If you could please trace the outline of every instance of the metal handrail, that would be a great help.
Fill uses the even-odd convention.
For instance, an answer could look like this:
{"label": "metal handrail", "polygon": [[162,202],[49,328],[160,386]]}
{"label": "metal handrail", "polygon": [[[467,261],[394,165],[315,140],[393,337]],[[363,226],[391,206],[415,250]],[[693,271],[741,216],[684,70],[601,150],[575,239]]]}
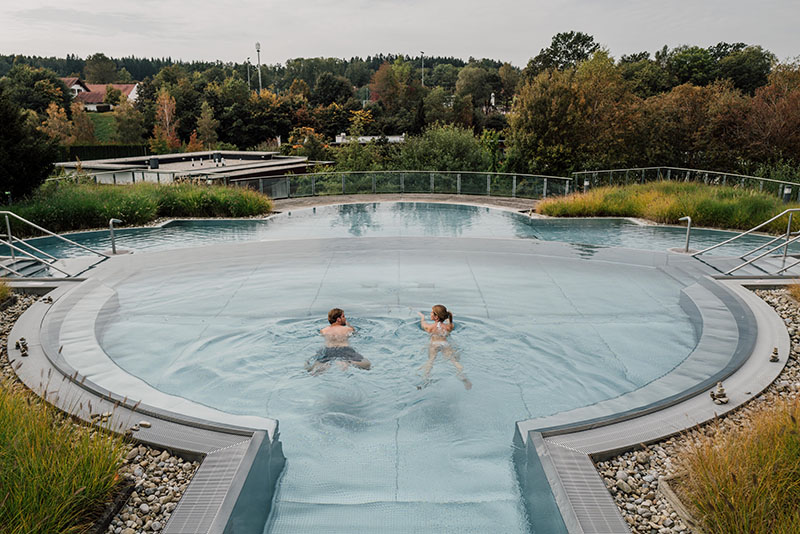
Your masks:
{"label": "metal handrail", "polygon": [[[785,238],[786,236],[782,234],[775,237],[769,241],[739,256],[743,259],[752,254],[768,246],[777,241]],[[789,235],[800,235],[800,232],[793,232]]]}
{"label": "metal handrail", "polygon": [[[430,170],[376,170],[372,171],[337,171],[306,173],[288,174],[264,177],[267,178],[276,178],[320,176],[339,175],[355,175],[378,174],[408,173],[427,174],[478,174],[478,175],[531,177],[554,179],[571,182],[572,178],[560,176],[540,175],[521,173],[493,172],[489,171],[452,171]],[[240,181],[251,180],[254,178],[243,178],[239,179],[233,179],[230,181]]]}
{"label": "metal handrail", "polygon": [[743,263],[724,273],[725,275],[729,275],[738,270],[746,266],[751,264],[760,259],[776,251],[783,247],[788,247],[788,245],[800,240],[800,235],[799,235],[777,246],[770,249],[756,257],[746,261]]}
{"label": "metal handrail", "polygon": [[607,169],[584,171],[576,171],[571,173],[572,175],[593,174],[629,171],[637,171],[658,170],[663,169],[718,175],[728,177],[733,177],[747,179],[751,179],[768,182],[792,185],[799,185],[798,182],[794,182],[786,180],[779,180],[748,175],[719,171],[673,167],[657,167],[646,167],[624,168]]}
{"label": "metal handrail", "polygon": [[15,270],[2,264],[0,264],[0,268],[4,269],[9,272],[19,277],[23,277],[23,275]]}
{"label": "metal handrail", "polygon": [[25,219],[10,211],[0,211],[0,215],[10,216],[44,233],[50,236],[54,237],[72,245],[80,248],[104,258],[109,258],[110,256],[75,242],[62,236],[52,232],[32,222]]}
{"label": "metal handrail", "polygon": [[1,243],[18,252],[19,252],[30,259],[36,262],[41,263],[58,271],[64,274],[68,277],[72,276],[70,273],[56,266],[51,263],[31,254],[27,251],[21,248],[17,247],[8,241],[0,239],[0,243]]}
{"label": "metal handrail", "polygon": [[770,223],[789,213],[800,212],[800,208],[790,208],[754,227],[722,242],[692,254],[692,256],[696,257],[716,248],[720,247],[758,230]]}
{"label": "metal handrail", "polygon": [[40,254],[54,261],[54,262],[59,260],[55,257],[39,249],[33,245],[23,240],[17,238],[12,235],[10,241],[19,243],[19,244],[27,246],[35,252]]}

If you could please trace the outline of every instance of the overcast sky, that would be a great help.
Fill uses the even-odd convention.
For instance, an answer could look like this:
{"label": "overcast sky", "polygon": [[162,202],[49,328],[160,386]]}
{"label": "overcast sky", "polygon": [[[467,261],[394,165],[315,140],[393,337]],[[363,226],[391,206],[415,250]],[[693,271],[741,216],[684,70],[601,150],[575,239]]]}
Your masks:
{"label": "overcast sky", "polygon": [[64,57],[69,52],[83,57],[99,51],[111,56],[168,57],[186,60],[242,61],[249,56],[256,62],[255,41],[262,43],[261,63],[283,63],[291,57],[346,57],[396,53],[480,58],[487,57],[523,66],[559,32],[573,30],[591,34],[615,56],[687,44],[706,47],[721,41],[759,44],[784,60],[800,56],[800,2],[796,0],[520,0],[306,0],[302,1],[244,0],[106,0],[29,0],[18,2],[3,0],[0,4],[0,53]]}

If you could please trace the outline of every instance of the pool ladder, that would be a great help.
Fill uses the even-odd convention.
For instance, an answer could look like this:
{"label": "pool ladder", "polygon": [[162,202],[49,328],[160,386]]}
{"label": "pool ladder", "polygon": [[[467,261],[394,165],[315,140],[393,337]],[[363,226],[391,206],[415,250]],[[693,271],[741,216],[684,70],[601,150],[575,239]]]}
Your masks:
{"label": "pool ladder", "polygon": [[[94,265],[110,257],[109,255],[92,249],[48,230],[10,211],[0,211],[0,215],[4,215],[6,235],[0,239],[0,245],[5,245],[10,250],[10,256],[4,261],[0,261],[0,267],[4,274],[20,279],[27,279],[47,276],[51,269],[60,273],[66,278],[71,278],[75,276],[56,264],[60,259],[43,251],[31,244],[14,236],[11,231],[11,220],[13,219],[39,231],[73,246],[80,248],[100,257]],[[121,222],[113,218],[110,224],[112,231],[112,247],[113,245],[113,222]]]}
{"label": "pool ladder", "polygon": [[[738,257],[744,261],[723,273],[725,275],[731,275],[735,272],[760,260],[778,251],[783,248],[781,264],[779,269],[769,274],[786,276],[787,271],[800,264],[800,258],[786,266],[787,258],[796,256],[789,256],[788,251],[790,245],[800,240],[800,232],[792,232],[793,213],[800,212],[800,208],[790,208],[750,229],[722,242],[692,254],[695,258],[710,251],[728,244],[754,232],[783,217],[788,215],[788,221],[785,233],[778,236]],[[766,248],[767,250],[754,257],[748,259],[748,257]],[[687,232],[687,250],[689,236]],[[689,218],[689,228],[692,222]]]}

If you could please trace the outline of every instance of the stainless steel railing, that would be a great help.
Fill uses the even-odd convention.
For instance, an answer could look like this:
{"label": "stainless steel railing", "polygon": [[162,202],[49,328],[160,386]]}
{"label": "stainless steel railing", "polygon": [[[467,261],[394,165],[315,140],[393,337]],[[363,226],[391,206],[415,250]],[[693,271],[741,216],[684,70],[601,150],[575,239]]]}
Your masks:
{"label": "stainless steel railing", "polygon": [[[790,245],[800,240],[800,232],[792,232],[793,214],[800,211],[800,208],[790,208],[761,223],[754,227],[731,238],[725,240],[717,244],[692,254],[692,256],[697,257],[710,251],[726,245],[738,240],[745,236],[753,233],[778,220],[785,216],[788,216],[786,232],[770,240],[739,256],[744,262],[725,272],[724,274],[729,275],[770,255],[778,251],[783,248],[781,268],[773,274],[781,274],[800,262],[796,262],[788,267],[786,265],[786,259],[788,255],[789,244]],[[755,257],[747,259],[751,255],[772,245],[777,242],[778,243]]]}
{"label": "stainless steel railing", "polygon": [[[0,238],[0,244],[8,246],[12,261],[16,261],[18,254],[24,258],[59,272],[68,277],[72,277],[73,275],[55,264],[59,259],[43,251],[31,244],[14,236],[11,230],[11,218],[28,226],[68,244],[85,250],[100,257],[100,262],[111,256],[80,244],[65,237],[50,231],[10,211],[0,211],[0,215],[4,215],[6,230],[6,238]],[[19,277],[25,277],[20,272],[6,265],[0,264],[0,268]]]}

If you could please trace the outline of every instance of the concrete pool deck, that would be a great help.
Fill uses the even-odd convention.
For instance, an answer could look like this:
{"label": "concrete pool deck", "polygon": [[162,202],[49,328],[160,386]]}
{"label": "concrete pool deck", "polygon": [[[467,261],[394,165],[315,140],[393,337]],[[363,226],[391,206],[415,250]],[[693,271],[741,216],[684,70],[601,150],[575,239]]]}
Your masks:
{"label": "concrete pool deck", "polygon": [[[781,319],[759,299],[745,288],[752,282],[713,280],[714,269],[683,255],[626,250],[603,249],[590,260],[611,265],[620,261],[641,263],[685,282],[689,309],[697,309],[703,330],[694,361],[701,363],[710,357],[723,367],[722,373],[708,377],[682,398],[674,398],[660,407],[633,395],[550,417],[517,424],[519,451],[526,453],[520,468],[521,477],[541,471],[548,482],[547,488],[529,488],[532,494],[543,489],[552,493],[567,532],[629,532],[593,465],[592,459],[673,434],[738,406],[766,387],[778,375],[788,356],[788,335]],[[152,262],[184,266],[214,256],[238,260],[274,252],[275,242],[215,246],[173,253],[161,252],[113,258],[87,275],[87,281],[65,283],[53,291],[54,304],[37,303],[20,320],[9,338],[9,355],[23,381],[51,401],[87,420],[92,420],[88,408],[76,409],[77,399],[91,400],[94,412],[114,410],[114,422],[121,429],[145,416],[153,421],[153,428],[139,430],[134,438],[177,451],[193,452],[206,458],[164,532],[223,532],[236,517],[233,509],[246,504],[238,499],[252,492],[243,488],[268,484],[282,464],[276,420],[240,420],[233,424],[208,421],[216,417],[203,406],[193,415],[170,413],[173,400],[160,398],[159,407],[135,406],[135,400],[100,386],[86,375],[101,377],[116,371],[106,363],[96,368],[97,360],[83,360],[84,368],[74,368],[65,356],[103,356],[92,328],[111,295],[103,289],[105,281],[131,275]],[[515,254],[538,254],[575,260],[580,253],[561,243],[531,243],[484,239],[467,239],[484,251]],[[278,211],[347,201],[346,197],[318,197],[275,202]],[[717,378],[724,378],[732,401],[722,409],[708,399],[707,392]],[[435,201],[448,202],[448,195],[386,195],[386,200]],[[507,204],[492,206],[518,211],[532,207],[532,200],[491,198]],[[24,359],[10,344],[20,337],[27,337],[31,355]],[[486,206],[488,197],[458,197],[451,201]],[[765,364],[773,347],[779,348],[779,364]],[[255,467],[271,474],[258,480],[249,477]],[[378,196],[352,196],[352,202],[374,202]],[[402,249],[404,239],[380,239]],[[628,411],[622,420],[609,419],[607,415]],[[457,240],[447,240],[448,245],[458,252]],[[255,502],[263,501],[271,492],[262,492]],[[736,368],[727,368],[725,356]],[[186,401],[175,400],[175,409]]]}

